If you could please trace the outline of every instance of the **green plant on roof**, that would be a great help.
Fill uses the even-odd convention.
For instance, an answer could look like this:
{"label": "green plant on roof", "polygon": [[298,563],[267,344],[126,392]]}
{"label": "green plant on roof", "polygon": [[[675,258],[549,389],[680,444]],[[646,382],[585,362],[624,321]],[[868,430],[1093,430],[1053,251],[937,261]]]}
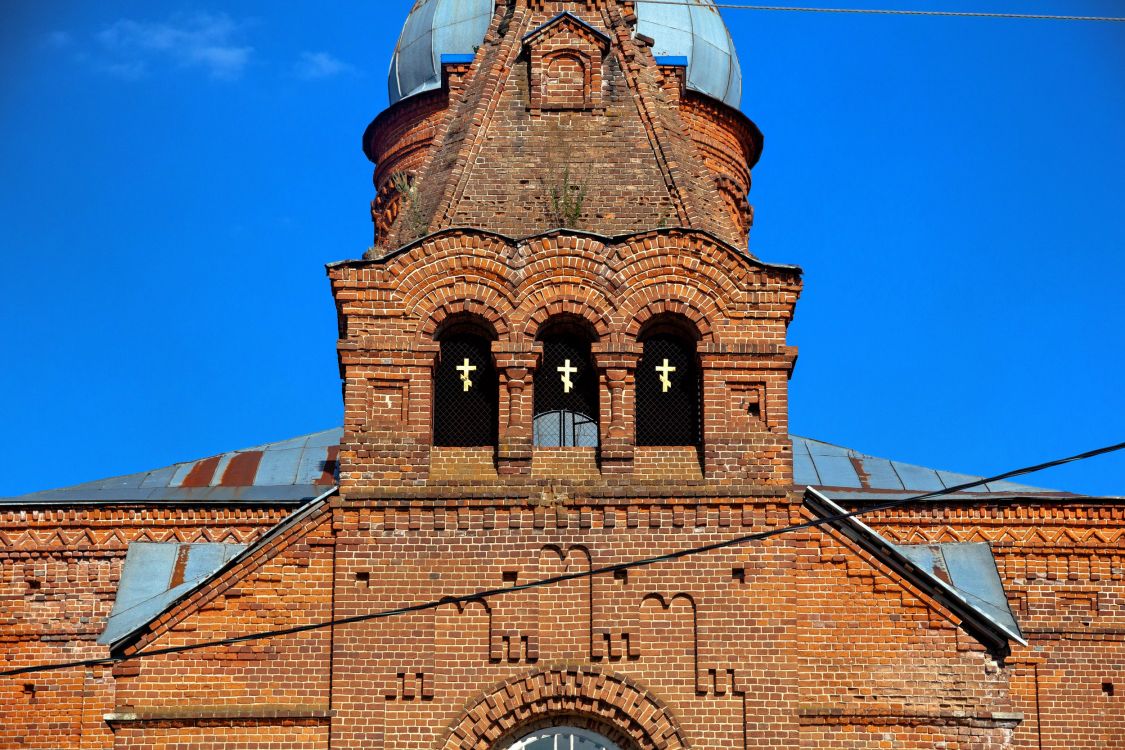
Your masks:
{"label": "green plant on roof", "polygon": [[571,181],[570,166],[566,166],[561,176],[550,189],[549,218],[556,228],[577,228],[580,222],[588,189],[587,181],[579,183]]}

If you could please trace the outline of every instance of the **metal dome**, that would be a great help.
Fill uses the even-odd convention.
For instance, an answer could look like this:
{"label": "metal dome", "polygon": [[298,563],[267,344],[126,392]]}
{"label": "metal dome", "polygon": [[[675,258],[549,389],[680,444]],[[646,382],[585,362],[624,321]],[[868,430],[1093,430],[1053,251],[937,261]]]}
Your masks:
{"label": "metal dome", "polygon": [[720,100],[736,109],[740,105],[742,85],[741,69],[732,38],[726,25],[712,0],[687,0],[692,4],[678,5],[640,1],[636,3],[637,31],[655,40],[654,52],[655,56],[686,57],[688,61],[687,80],[686,84],[688,88]]}
{"label": "metal dome", "polygon": [[472,55],[484,38],[494,11],[495,0],[416,0],[402,31],[392,59],[389,75],[389,102],[393,104],[405,98],[421,92],[441,88],[441,56],[446,55]]}
{"label": "metal dome", "polygon": [[[672,5],[641,0],[635,5],[638,18],[637,32],[655,39],[654,54],[659,57],[687,58],[687,88],[720,100],[733,107],[740,105],[742,80],[739,63],[729,31],[712,0],[687,0],[691,5]],[[495,0],[417,0],[405,23],[392,59],[389,75],[389,102],[393,104],[412,95],[439,88],[441,84],[441,60],[444,55],[471,56],[484,39],[495,8]]]}

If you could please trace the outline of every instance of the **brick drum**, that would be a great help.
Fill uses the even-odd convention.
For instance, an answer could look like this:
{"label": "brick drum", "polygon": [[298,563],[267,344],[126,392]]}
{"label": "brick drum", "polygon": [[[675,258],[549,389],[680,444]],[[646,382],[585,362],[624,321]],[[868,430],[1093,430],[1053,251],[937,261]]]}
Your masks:
{"label": "brick drum", "polygon": [[[966,624],[955,606],[838,525],[824,525],[689,557],[483,597],[474,594],[732,539],[814,518],[794,477],[787,386],[798,355],[786,337],[803,284],[800,268],[759,261],[748,248],[750,171],[762,151],[762,134],[740,111],[687,88],[685,68],[656,60],[629,1],[497,0],[495,17],[472,61],[443,65],[443,86],[395,103],[368,127],[363,148],[375,165],[374,245],[366,256],[327,267],[338,316],[345,427],[338,451],[338,490],[294,511],[283,503],[13,503],[0,508],[0,646],[5,668],[110,655],[96,642],[113,603],[127,546],[138,541],[250,543],[248,552],[158,613],[112,652],[119,656],[331,621],[331,627],[101,666],[6,677],[0,683],[0,748],[471,750],[506,748],[536,729],[565,725],[594,731],[626,750],[758,748],[1047,749],[1125,748],[1125,502],[1110,499],[982,494],[870,514],[871,531],[894,545],[987,542],[1028,645],[990,643]],[[485,340],[496,371],[497,431],[491,445],[434,446],[435,383],[445,337],[466,329]],[[699,439],[694,445],[638,445],[639,374],[646,341],[653,332],[671,332],[692,345],[699,372]],[[561,330],[588,342],[596,386],[596,447],[536,445],[535,403],[548,332]],[[356,616],[424,602],[442,603],[395,617],[355,621]]]}

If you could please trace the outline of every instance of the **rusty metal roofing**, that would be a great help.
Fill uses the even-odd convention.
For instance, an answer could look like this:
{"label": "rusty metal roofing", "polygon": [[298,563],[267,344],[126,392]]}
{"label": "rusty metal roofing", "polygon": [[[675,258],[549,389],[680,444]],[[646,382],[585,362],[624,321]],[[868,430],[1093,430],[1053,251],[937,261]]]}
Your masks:
{"label": "rusty metal roofing", "polygon": [[149,471],[90,482],[62,489],[43,491],[12,498],[0,499],[0,504],[143,502],[301,503],[316,497],[335,484],[338,448],[343,430],[337,428],[291,439],[238,450]]}
{"label": "rusty metal roofing", "polygon": [[319,510],[338,490],[334,484],[274,526],[250,545],[229,544],[143,543],[134,542],[129,545],[113,609],[98,643],[109,646],[113,650],[140,632],[151,622],[202,587],[221,572],[234,565]]}
{"label": "rusty metal roofing", "polygon": [[193,544],[181,543],[135,543],[129,545],[117,591],[116,599],[105,629],[97,642],[101,644],[111,644],[150,621],[178,598],[195,589],[246,548],[246,545],[214,543]]}
{"label": "rusty metal roofing", "polygon": [[[134,474],[86,483],[62,489],[44,491],[0,500],[0,505],[71,504],[139,502],[144,503],[174,503],[179,502],[299,504],[319,495],[335,483],[338,446],[344,434],[338,428]],[[876,457],[820,441],[793,436],[794,485],[830,488],[833,499],[847,501],[894,497],[946,488],[979,478],[974,476],[928,468]],[[986,495],[1017,495],[1064,496],[1068,493],[999,481],[955,495],[960,498],[979,498]]]}

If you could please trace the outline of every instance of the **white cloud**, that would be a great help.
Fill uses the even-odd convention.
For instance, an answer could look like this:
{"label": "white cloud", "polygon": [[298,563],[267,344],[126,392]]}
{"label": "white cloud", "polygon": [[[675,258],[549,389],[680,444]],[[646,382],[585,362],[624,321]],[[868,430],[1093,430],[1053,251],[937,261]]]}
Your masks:
{"label": "white cloud", "polygon": [[254,51],[253,47],[241,45],[236,41],[244,27],[225,14],[199,13],[187,16],[176,16],[165,22],[152,22],[121,19],[94,36],[105,57],[102,68],[108,72],[130,78],[144,76],[154,64],[169,63],[178,67],[202,69],[215,79],[234,79],[239,77],[247,66]]}
{"label": "white cloud", "polygon": [[341,60],[326,52],[311,52],[307,51],[302,53],[293,70],[298,78],[305,80],[316,80],[354,72],[354,66]]}

